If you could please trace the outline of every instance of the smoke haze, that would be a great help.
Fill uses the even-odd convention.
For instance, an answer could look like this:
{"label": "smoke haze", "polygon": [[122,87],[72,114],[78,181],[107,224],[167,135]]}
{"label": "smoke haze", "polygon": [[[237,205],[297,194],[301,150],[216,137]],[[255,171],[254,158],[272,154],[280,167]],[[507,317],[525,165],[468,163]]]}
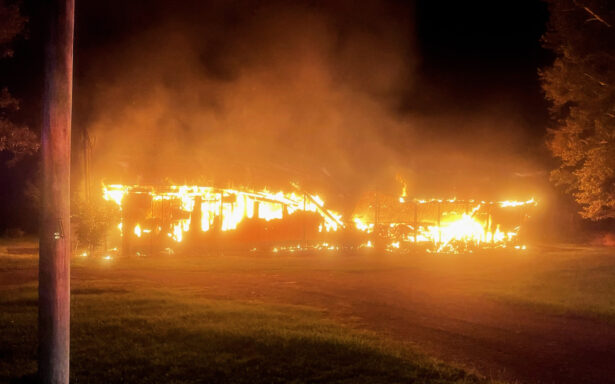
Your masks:
{"label": "smoke haze", "polygon": [[[501,186],[496,193],[511,192],[512,185],[541,172],[528,150],[519,114],[498,100],[477,110],[459,109],[452,104],[448,113],[421,110],[425,100],[443,98],[437,90],[426,97],[416,73],[421,61],[415,38],[414,7],[395,2],[328,2],[308,1],[286,2],[186,2],[170,11],[165,2],[129,3],[120,14],[113,11],[115,1],[81,10],[88,23],[77,27],[77,56],[84,51],[82,62],[78,62],[77,98],[84,99],[76,107],[80,120],[94,138],[93,165],[95,176],[108,182],[137,183],[191,183],[286,188],[291,180],[311,189],[346,198],[368,189],[399,190],[395,177],[399,173],[408,181],[409,193],[418,196],[485,195],[496,182]],[[104,29],[105,24],[126,26],[118,35]],[[84,31],[84,42],[79,46],[79,28]]]}

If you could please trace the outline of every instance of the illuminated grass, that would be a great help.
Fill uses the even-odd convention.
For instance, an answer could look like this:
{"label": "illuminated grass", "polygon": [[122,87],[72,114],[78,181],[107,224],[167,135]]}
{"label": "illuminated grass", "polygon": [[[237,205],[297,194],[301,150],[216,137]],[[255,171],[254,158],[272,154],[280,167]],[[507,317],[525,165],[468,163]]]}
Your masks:
{"label": "illuminated grass", "polygon": [[508,284],[491,284],[483,289],[490,297],[518,304],[531,306],[538,310],[544,310],[561,314],[596,316],[611,322],[615,322],[615,248],[591,248],[571,247],[571,248],[535,255],[537,261],[532,264],[532,268],[526,268],[515,274],[510,274]]}
{"label": "illuminated grass", "polygon": [[[77,383],[246,383],[305,382],[368,383],[478,383],[487,382],[462,370],[434,362],[402,345],[384,341],[371,334],[348,329],[325,319],[321,312],[308,308],[200,299],[184,294],[162,290],[125,290],[89,282],[89,286],[75,287],[72,298],[72,382]],[[33,286],[3,289],[0,295],[0,382],[33,382],[36,369],[36,292]]]}

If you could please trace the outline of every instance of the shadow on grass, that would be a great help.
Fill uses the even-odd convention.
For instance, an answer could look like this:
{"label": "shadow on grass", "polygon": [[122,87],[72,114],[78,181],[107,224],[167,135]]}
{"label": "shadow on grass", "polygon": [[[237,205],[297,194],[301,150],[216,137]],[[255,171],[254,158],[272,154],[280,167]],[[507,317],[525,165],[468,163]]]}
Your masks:
{"label": "shadow on grass", "polygon": [[398,382],[431,383],[481,382],[461,370],[434,365],[426,361],[412,360],[391,354],[368,345],[363,345],[358,341],[342,341],[327,337],[321,339],[294,336],[286,337],[266,333],[246,335],[208,330],[197,332],[187,332],[181,329],[169,329],[159,332],[133,334],[123,329],[107,329],[101,332],[114,335],[114,339],[109,339],[105,349],[87,348],[87,340],[83,340],[75,355],[73,372],[74,382],[93,383],[127,382],[134,383],[274,383],[299,382],[354,383],[391,383]]}
{"label": "shadow on grass", "polygon": [[[191,297],[170,294],[165,291],[113,292],[100,287],[89,287],[74,296],[71,330],[71,383],[304,383],[481,383],[485,381],[465,371],[432,361],[398,344],[383,341],[370,334],[357,332],[328,321],[317,311],[305,308],[196,299]],[[12,298],[12,303],[22,303],[21,308],[11,303],[11,311],[4,311],[7,301],[0,301],[0,381],[12,383],[36,383],[36,308],[29,303],[33,293],[26,292],[23,297]]]}

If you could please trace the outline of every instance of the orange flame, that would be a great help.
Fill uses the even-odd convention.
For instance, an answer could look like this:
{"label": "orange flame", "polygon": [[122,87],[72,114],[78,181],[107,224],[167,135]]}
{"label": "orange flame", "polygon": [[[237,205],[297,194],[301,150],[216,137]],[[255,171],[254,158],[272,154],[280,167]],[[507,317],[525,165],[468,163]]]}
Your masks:
{"label": "orange flame", "polygon": [[[193,213],[197,198],[200,198],[201,221],[199,226],[203,232],[209,231],[218,219],[221,231],[234,230],[245,219],[254,217],[268,221],[276,219],[281,219],[287,214],[291,214],[297,211],[315,212],[320,214],[326,231],[336,231],[344,226],[341,215],[326,208],[323,200],[317,195],[312,195],[308,193],[285,193],[281,192],[273,193],[266,190],[260,191],[255,191],[231,189],[223,189],[199,186],[171,186],[163,191],[158,191],[152,188],[116,184],[112,185],[103,185],[103,199],[115,202],[121,209],[124,195],[130,193],[151,195],[154,201],[169,200],[180,200],[181,211]],[[189,231],[191,218],[176,219],[172,226],[171,232],[166,234],[177,242],[181,242],[184,237],[183,233]],[[138,223],[133,230],[135,236],[140,237],[151,230],[143,230]],[[117,226],[122,231],[121,223]]]}

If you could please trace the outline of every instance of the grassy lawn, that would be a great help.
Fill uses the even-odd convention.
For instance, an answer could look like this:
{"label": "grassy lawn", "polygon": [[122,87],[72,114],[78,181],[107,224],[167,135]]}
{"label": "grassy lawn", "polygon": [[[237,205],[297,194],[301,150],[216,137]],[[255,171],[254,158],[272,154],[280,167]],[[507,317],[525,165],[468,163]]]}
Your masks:
{"label": "grassy lawn", "polygon": [[533,255],[531,261],[516,269],[509,270],[506,278],[497,282],[493,281],[480,288],[491,297],[561,314],[592,316],[615,322],[615,248],[577,247],[569,246],[556,249],[547,249]]}
{"label": "grassy lawn", "polygon": [[[202,299],[180,291],[118,287],[100,280],[74,284],[72,295],[71,383],[264,383],[287,382],[386,383],[478,383],[488,382],[462,370],[439,363],[414,352],[409,346],[378,338],[372,334],[349,329],[326,319],[320,311],[310,308],[219,300]],[[0,289],[0,382],[33,383],[35,374],[37,297],[36,287],[30,284]]]}
{"label": "grassy lawn", "polygon": [[[341,322],[320,304],[330,285],[338,293],[360,301],[346,284],[370,284],[396,292],[407,288],[404,281],[415,281],[414,288],[435,288],[452,297],[459,294],[523,305],[533,310],[615,319],[615,250],[606,248],[558,247],[535,248],[522,253],[457,255],[354,255],[325,254],[319,256],[275,255],[226,255],[222,257],[178,257],[105,261],[76,257],[73,263],[72,306],[71,374],[73,383],[223,383],[324,382],[373,383],[484,383],[488,381],[464,370],[430,359],[410,344],[391,339],[385,332],[369,332],[351,322]],[[0,243],[0,383],[32,383],[36,372],[37,322],[36,261],[32,240],[19,243]],[[310,306],[292,305],[288,298],[309,299]],[[254,289],[265,296],[250,296],[252,284],[260,284]],[[291,295],[283,295],[287,289],[294,289]],[[329,309],[339,304],[331,301]]]}

